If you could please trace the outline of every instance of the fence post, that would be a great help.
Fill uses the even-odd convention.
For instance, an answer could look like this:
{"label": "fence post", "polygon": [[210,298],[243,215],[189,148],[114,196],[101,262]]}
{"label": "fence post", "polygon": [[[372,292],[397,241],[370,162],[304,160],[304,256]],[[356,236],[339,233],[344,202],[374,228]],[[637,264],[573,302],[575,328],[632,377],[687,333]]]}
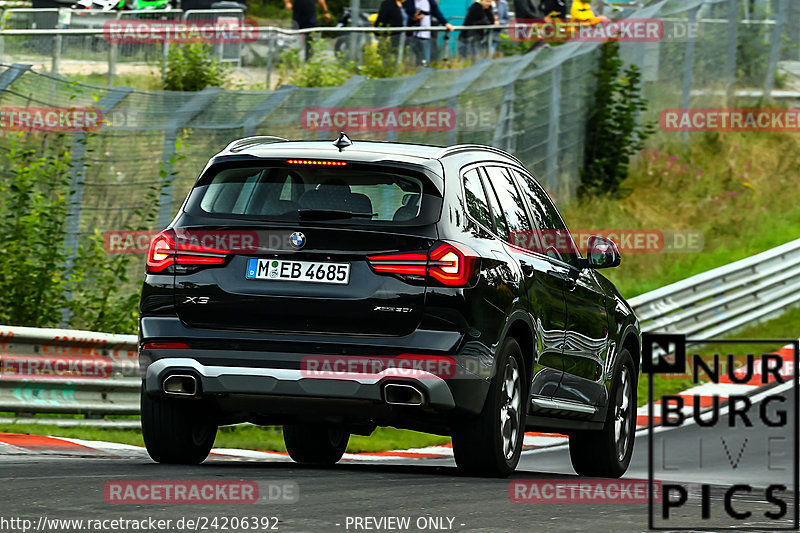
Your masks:
{"label": "fence post", "polygon": [[398,50],[397,51],[397,62],[396,60],[397,65],[401,65],[403,62],[404,54],[406,43],[407,32],[403,31],[400,33]]}
{"label": "fence post", "polygon": [[[343,102],[347,100],[363,83],[367,81],[367,77],[358,75],[350,78],[335,91],[324,101],[320,105],[321,108],[331,108],[339,106]],[[317,135],[318,140],[326,140],[329,136],[328,131],[320,130]]]}
{"label": "fence post", "polygon": [[51,66],[51,74],[56,75],[58,74],[60,66],[60,60],[62,44],[62,34],[56,34],[53,40],[53,44],[52,53],[53,54]]}
{"label": "fence post", "polygon": [[271,86],[271,80],[272,58],[272,47],[271,30],[267,32],[267,37],[266,41],[267,45],[267,52],[266,75],[266,81],[265,90],[270,90]]}
{"label": "fence post", "polygon": [[503,97],[492,144],[494,147],[499,148],[511,153],[514,153],[516,149],[513,142],[514,138],[513,121],[514,117],[515,83],[513,80],[503,88]]}
{"label": "fence post", "polygon": [[739,0],[728,0],[728,36],[727,46],[725,80],[728,105],[731,105],[735,95],[736,73],[736,69],[737,63],[736,59],[738,39],[738,16]]}
{"label": "fence post", "polygon": [[451,95],[448,101],[449,107],[455,111],[456,117],[456,123],[452,129],[447,131],[447,145],[453,145],[458,143],[458,122],[459,118],[464,118],[459,116],[460,107],[459,102],[459,97],[467,93],[468,88],[491,66],[492,62],[484,59],[479,61],[473,66],[463,69],[463,72],[450,88],[449,93]]}
{"label": "fence post", "polygon": [[31,68],[32,65],[15,63],[0,74],[0,92],[4,91],[15,81]]}
{"label": "fence post", "polygon": [[248,114],[243,127],[243,136],[248,137],[256,135],[256,129],[261,122],[276,108],[282,105],[297,88],[297,86],[291,85],[285,85],[280,88],[268,94],[264,100],[254,109]]}
{"label": "fence post", "polygon": [[117,44],[116,42],[109,42],[108,59],[108,87],[114,87],[114,81],[116,60]]}
{"label": "fence post", "polygon": [[560,126],[559,122],[560,118],[559,112],[560,108],[561,96],[562,65],[558,64],[551,71],[551,89],[549,107],[549,113],[546,170],[548,184],[547,188],[555,191],[558,174],[558,159]]}
{"label": "fence post", "polygon": [[[174,174],[174,166],[170,161],[176,153],[176,143],[179,130],[196,115],[205,109],[222,89],[211,87],[207,87],[196,94],[172,115],[165,128],[165,136],[162,160],[168,175]],[[172,205],[173,201],[172,194],[174,180],[170,179],[163,187],[159,201],[159,206],[157,222],[158,229],[163,229],[168,225],[172,217]]]}
{"label": "fence post", "polygon": [[775,24],[773,28],[773,32],[767,72],[764,89],[764,96],[765,100],[769,100],[773,91],[780,51],[781,43],[783,36],[783,31],[787,15],[787,4],[786,0],[777,0],[777,10],[775,14]]}
{"label": "fence post", "polygon": [[[65,231],[64,250],[66,258],[65,265],[65,274],[69,276],[73,268],[79,245],[80,223],[84,193],[84,183],[86,151],[86,146],[89,137],[85,131],[77,131],[73,136],[72,155],[71,159],[72,165],[70,176],[70,189],[71,193],[65,223]],[[132,92],[132,88],[121,88],[111,91],[98,102],[97,107],[103,111],[104,115],[115,108],[126,96]],[[71,316],[69,308],[62,308],[61,327],[68,327]],[[71,301],[72,293],[68,290],[66,294],[67,299]]]}
{"label": "fence post", "polygon": [[[695,54],[695,39],[691,38],[686,41],[683,70],[683,82],[681,104],[681,109],[688,109],[691,104],[691,92],[693,80],[693,69]],[[689,28],[693,27],[697,20],[698,11],[701,8],[697,7],[689,11]],[[685,143],[689,138],[688,132],[682,132],[681,136]]]}
{"label": "fence post", "polygon": [[[359,26],[360,18],[360,0],[351,0],[350,4],[351,14],[351,22],[350,26],[355,28]],[[355,32],[350,32],[350,60],[355,62],[359,56],[358,47],[358,42],[361,36],[361,35]]]}

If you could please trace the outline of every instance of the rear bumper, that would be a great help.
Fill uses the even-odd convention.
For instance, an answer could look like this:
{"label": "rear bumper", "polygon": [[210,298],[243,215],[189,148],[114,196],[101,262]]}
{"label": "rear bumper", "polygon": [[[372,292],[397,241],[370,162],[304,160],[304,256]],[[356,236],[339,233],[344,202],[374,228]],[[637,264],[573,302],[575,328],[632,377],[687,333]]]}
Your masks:
{"label": "rear bumper", "polygon": [[226,394],[359,400],[371,402],[385,402],[384,387],[387,383],[400,383],[414,386],[423,393],[424,401],[422,406],[442,410],[453,409],[456,405],[453,395],[445,380],[431,373],[418,372],[415,378],[402,377],[389,369],[377,374],[366,376],[362,374],[339,372],[336,377],[308,377],[304,371],[296,369],[204,365],[195,359],[170,357],[157,360],[148,366],[144,376],[145,390],[152,394],[161,393],[164,379],[172,374],[189,374],[198,378],[200,394],[204,396]]}

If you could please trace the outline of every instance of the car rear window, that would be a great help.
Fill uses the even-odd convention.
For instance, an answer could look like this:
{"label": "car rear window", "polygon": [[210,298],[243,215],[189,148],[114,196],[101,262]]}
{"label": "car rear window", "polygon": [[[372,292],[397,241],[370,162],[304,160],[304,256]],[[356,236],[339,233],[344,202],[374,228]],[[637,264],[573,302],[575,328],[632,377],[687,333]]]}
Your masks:
{"label": "car rear window", "polygon": [[[278,221],[295,221],[307,218],[342,223],[376,224],[399,223],[432,223],[430,209],[426,209],[426,203],[441,205],[440,199],[435,198],[425,176],[391,172],[382,167],[357,169],[333,166],[249,166],[222,169],[201,181],[191,193],[189,205],[205,214],[232,217],[254,218]],[[353,213],[354,218],[337,216],[338,213]],[[330,218],[326,217],[325,212],[332,212]]]}

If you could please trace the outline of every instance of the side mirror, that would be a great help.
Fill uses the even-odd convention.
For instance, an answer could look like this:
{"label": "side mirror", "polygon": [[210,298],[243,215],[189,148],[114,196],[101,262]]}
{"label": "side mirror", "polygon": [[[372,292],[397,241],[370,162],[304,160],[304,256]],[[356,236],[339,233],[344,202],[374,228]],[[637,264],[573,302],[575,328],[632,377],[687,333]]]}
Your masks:
{"label": "side mirror", "polygon": [[591,236],[588,241],[587,262],[589,268],[598,269],[615,267],[621,264],[621,256],[617,246],[612,240],[598,236]]}

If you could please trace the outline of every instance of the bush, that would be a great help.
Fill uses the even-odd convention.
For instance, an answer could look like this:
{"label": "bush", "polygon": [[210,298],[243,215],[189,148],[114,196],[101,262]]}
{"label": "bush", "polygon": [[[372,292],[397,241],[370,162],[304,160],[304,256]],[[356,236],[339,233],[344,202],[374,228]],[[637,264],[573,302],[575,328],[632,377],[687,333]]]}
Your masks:
{"label": "bush", "polygon": [[207,87],[221,87],[226,82],[227,72],[225,67],[213,53],[213,49],[209,44],[199,42],[183,44],[174,44],[170,46],[167,58],[162,65],[163,89],[174,91],[199,91]]}
{"label": "bush", "polygon": [[359,73],[370,78],[388,78],[401,76],[405,73],[406,69],[403,64],[398,64],[397,60],[398,50],[392,45],[390,36],[386,35],[377,37],[377,44],[367,44],[364,48],[363,52],[362,63],[358,68]]}
{"label": "bush", "polygon": [[[136,332],[138,291],[132,291],[128,274],[133,255],[109,255],[104,251],[102,235],[97,231],[79,241],[76,249],[68,250],[66,246],[68,211],[74,192],[70,188],[73,162],[69,146],[73,137],[62,134],[11,134],[3,136],[3,154],[0,158],[0,249],[4,250],[0,258],[0,324],[36,327],[58,327],[66,321],[70,327],[117,333],[132,333]],[[133,230],[150,228],[154,225],[160,191],[174,176],[162,171],[161,180],[148,191],[144,200],[145,208],[135,214],[136,224],[127,228]]]}
{"label": "bush", "polygon": [[287,78],[289,83],[302,87],[329,87],[341,85],[350,78],[355,69],[352,63],[337,55],[331,56],[323,39],[316,38],[311,44],[312,56],[306,63],[301,60],[301,51],[297,49],[290,49],[282,55],[279,68],[281,78]]}
{"label": "bush", "polygon": [[638,124],[638,115],[647,108],[647,103],[641,93],[641,77],[638,67],[631,65],[622,73],[623,62],[619,55],[619,42],[609,42],[602,45],[596,78],[597,82],[594,97],[594,106],[588,121],[586,134],[583,169],[581,173],[581,184],[578,190],[579,196],[620,193],[620,184],[627,176],[630,157],[643,148],[643,142],[654,130],[654,124]]}

